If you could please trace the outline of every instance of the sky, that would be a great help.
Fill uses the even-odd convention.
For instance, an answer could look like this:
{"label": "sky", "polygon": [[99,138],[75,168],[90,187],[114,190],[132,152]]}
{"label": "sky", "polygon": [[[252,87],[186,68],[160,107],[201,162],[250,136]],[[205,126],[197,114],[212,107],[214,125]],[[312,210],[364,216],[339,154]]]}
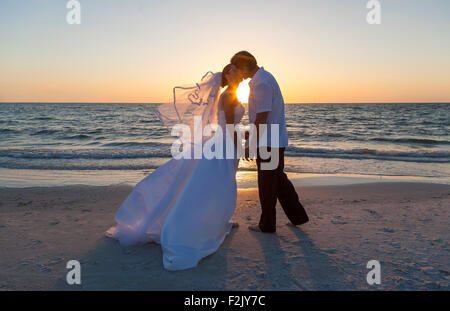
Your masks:
{"label": "sky", "polygon": [[0,0],[0,102],[162,102],[170,100],[172,87],[195,83],[208,71],[221,71],[236,51],[247,50],[257,57],[258,64],[276,76],[286,103],[385,102],[450,102],[450,0],[381,0],[381,25],[371,25],[366,22],[368,0],[282,0],[274,1],[252,0],[188,0],[81,0],[81,25],[70,25],[66,22],[67,0]]}

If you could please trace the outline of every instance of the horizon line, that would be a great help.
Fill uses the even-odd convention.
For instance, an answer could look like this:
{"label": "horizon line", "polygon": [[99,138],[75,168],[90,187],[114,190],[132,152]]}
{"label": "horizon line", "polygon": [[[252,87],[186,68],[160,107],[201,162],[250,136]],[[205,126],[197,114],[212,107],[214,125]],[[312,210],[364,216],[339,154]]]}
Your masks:
{"label": "horizon line", "polygon": [[[163,104],[167,102],[63,102],[65,101],[57,102],[50,102],[28,101],[0,101],[0,104]],[[344,104],[450,104],[450,101],[444,101],[416,102],[411,101],[407,102],[287,102],[284,104]],[[247,103],[241,103],[244,104],[249,104]]]}

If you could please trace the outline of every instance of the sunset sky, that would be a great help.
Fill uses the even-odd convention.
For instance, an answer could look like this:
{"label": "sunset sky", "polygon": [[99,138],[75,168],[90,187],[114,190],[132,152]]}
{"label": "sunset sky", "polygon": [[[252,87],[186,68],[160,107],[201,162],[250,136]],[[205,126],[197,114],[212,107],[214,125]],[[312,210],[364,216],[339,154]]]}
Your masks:
{"label": "sunset sky", "polygon": [[248,50],[256,56],[258,63],[275,76],[280,84],[286,103],[351,102],[450,102],[450,0],[382,0],[382,25],[369,25],[366,21],[366,0],[294,0],[290,1],[232,0],[179,1],[163,0],[81,0],[81,25],[66,24],[66,0],[0,0],[0,102],[161,102],[170,99],[172,86],[194,83],[207,71],[220,71],[234,53],[240,50]]}

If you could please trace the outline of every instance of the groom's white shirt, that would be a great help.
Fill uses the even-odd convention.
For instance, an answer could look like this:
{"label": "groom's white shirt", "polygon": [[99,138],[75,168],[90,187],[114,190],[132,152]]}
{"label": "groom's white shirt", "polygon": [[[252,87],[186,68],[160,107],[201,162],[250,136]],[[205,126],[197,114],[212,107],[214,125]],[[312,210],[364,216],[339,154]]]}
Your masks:
{"label": "groom's white shirt", "polygon": [[[272,75],[261,66],[249,83],[250,88],[249,101],[249,122],[254,123],[256,118],[256,114],[262,112],[269,112],[267,120],[267,131],[265,132],[260,140],[259,146],[286,147],[288,146],[288,136],[286,126],[284,106],[284,101],[278,83]],[[279,124],[279,136],[278,145],[276,144],[276,140],[271,140],[271,124]]]}

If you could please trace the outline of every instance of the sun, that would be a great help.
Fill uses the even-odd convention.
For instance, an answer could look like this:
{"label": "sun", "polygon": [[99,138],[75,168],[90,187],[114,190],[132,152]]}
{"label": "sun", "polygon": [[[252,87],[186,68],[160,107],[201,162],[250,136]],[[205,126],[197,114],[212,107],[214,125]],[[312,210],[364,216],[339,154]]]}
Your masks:
{"label": "sun", "polygon": [[240,103],[248,103],[249,93],[250,93],[250,89],[248,84],[251,79],[248,79],[244,80],[240,83],[236,92],[237,97]]}

